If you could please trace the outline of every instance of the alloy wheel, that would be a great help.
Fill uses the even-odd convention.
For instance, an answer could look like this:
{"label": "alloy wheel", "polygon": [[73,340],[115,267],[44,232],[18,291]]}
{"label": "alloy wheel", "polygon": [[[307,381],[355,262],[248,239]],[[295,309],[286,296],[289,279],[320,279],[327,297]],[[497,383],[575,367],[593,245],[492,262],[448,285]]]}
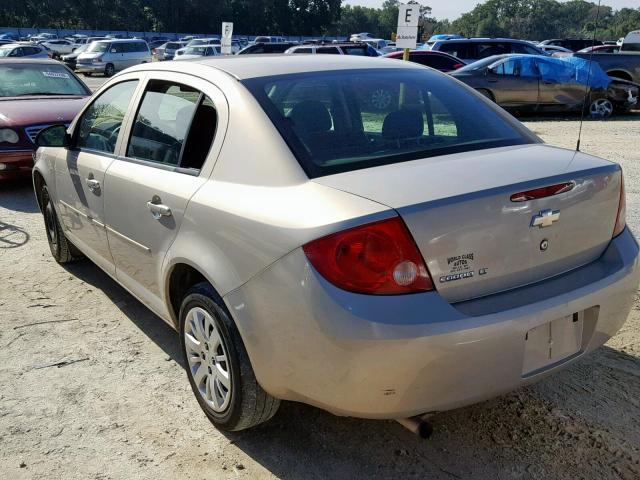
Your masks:
{"label": "alloy wheel", "polygon": [[604,98],[600,98],[593,101],[590,106],[590,115],[596,117],[608,118],[613,112],[613,106],[610,100]]}
{"label": "alloy wheel", "polygon": [[209,312],[199,307],[195,307],[188,311],[184,323],[184,344],[190,373],[201,397],[212,410],[218,413],[225,411],[229,405],[231,399],[232,385],[231,369],[228,361],[227,350],[215,321]]}

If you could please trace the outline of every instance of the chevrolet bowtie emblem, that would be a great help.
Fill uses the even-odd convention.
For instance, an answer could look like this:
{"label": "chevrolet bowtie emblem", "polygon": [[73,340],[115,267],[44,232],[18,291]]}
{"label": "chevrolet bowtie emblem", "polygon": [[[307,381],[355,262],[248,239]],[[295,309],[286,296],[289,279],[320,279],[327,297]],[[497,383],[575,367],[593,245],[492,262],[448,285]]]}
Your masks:
{"label": "chevrolet bowtie emblem", "polygon": [[553,223],[559,220],[560,216],[560,210],[544,210],[540,211],[538,215],[534,215],[531,223],[531,227],[536,227],[543,228],[552,226]]}

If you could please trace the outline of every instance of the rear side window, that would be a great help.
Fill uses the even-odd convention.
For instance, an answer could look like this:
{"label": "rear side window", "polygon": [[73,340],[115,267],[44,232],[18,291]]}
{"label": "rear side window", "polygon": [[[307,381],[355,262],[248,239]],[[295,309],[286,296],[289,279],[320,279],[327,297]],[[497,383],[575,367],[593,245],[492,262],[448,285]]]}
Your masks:
{"label": "rear side window", "polygon": [[127,151],[127,157],[178,167],[199,170],[203,164],[213,141],[217,124],[217,115],[213,103],[208,97],[192,87],[166,81],[152,80],[148,84],[135,119]]}
{"label": "rear side window", "polygon": [[454,70],[454,65],[461,63],[451,58],[445,56],[434,54],[424,54],[422,55],[418,54],[416,55],[410,55],[410,59],[412,62],[431,67],[439,70],[446,71]]}
{"label": "rear side window", "polygon": [[496,55],[500,55],[507,54],[511,53],[511,44],[507,43],[499,42],[490,42],[486,43],[476,43],[477,52],[477,56],[473,58],[481,59]]}
{"label": "rear side window", "polygon": [[363,56],[369,56],[368,50],[367,47],[363,46],[356,46],[352,47],[344,46],[342,48],[344,52],[344,54],[350,55]]}
{"label": "rear side window", "polygon": [[538,50],[534,48],[524,44],[516,43],[512,43],[511,46],[511,53],[517,54],[521,54],[538,55],[540,54]]}
{"label": "rear side window", "polygon": [[439,46],[439,51],[447,53],[455,57],[462,58],[466,58],[470,59],[477,58],[474,44],[467,42],[445,42]]}
{"label": "rear side window", "polygon": [[319,47],[321,48],[317,48],[316,53],[319,54],[340,54],[340,51],[335,47]]}
{"label": "rear side window", "polygon": [[316,72],[249,79],[242,81],[256,98],[281,134],[310,178],[351,170],[439,155],[536,142],[537,138],[502,110],[479,101],[473,94],[446,77],[427,69],[378,69],[332,72]]}
{"label": "rear side window", "polygon": [[89,149],[106,153],[114,153],[117,139],[123,120],[138,83],[137,81],[126,81],[115,85],[104,92],[86,109],[78,123],[76,142],[76,147]]}

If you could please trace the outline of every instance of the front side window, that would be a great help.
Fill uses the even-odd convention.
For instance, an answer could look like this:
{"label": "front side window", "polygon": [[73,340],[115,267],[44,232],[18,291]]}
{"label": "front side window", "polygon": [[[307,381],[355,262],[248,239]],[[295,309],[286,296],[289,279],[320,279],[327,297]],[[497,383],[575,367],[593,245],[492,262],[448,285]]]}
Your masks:
{"label": "front side window", "polygon": [[152,80],[148,84],[135,119],[127,151],[127,157],[183,168],[200,169],[211,146],[217,125],[217,115],[213,103],[208,97],[192,87],[160,80]]}
{"label": "front side window", "polygon": [[340,51],[335,47],[321,47],[317,49],[317,53],[320,54],[340,54]]}
{"label": "front side window", "polygon": [[315,72],[248,79],[242,81],[256,98],[290,147],[310,178],[346,171],[440,155],[535,142],[539,141],[533,134],[498,108],[479,101],[473,93],[430,69],[378,69],[335,72]]}
{"label": "front side window", "polygon": [[312,48],[297,48],[299,49],[295,49],[292,53],[297,54],[303,54],[312,53]]}
{"label": "front side window", "polygon": [[107,153],[114,153],[119,132],[125,115],[138,83],[136,80],[119,83],[104,92],[86,109],[78,123],[75,145],[79,148],[84,148]]}

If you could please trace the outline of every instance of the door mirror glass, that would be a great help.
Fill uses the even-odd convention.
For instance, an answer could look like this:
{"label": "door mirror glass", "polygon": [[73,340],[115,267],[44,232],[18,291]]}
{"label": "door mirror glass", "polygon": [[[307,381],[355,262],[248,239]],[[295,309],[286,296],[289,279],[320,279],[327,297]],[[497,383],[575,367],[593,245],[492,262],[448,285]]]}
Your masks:
{"label": "door mirror glass", "polygon": [[38,146],[49,147],[67,147],[69,144],[67,131],[65,125],[54,125],[40,131],[36,137],[36,143]]}

